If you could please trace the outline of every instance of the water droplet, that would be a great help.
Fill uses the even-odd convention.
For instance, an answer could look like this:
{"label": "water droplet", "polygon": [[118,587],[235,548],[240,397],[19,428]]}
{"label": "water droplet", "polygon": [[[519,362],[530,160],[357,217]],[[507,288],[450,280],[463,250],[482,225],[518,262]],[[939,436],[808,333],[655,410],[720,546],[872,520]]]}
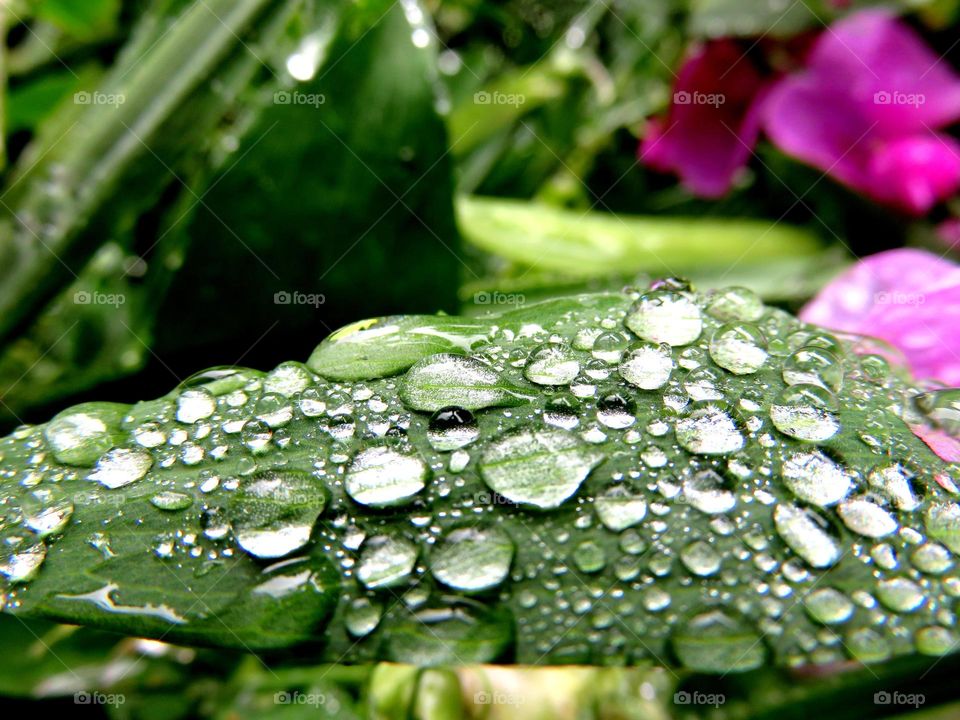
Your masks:
{"label": "water droplet", "polygon": [[375,630],[380,623],[383,611],[380,605],[366,598],[356,598],[350,603],[345,614],[344,622],[349,633],[356,638],[365,637]]}
{"label": "water droplet", "polygon": [[781,476],[785,484],[795,496],[806,502],[823,507],[835,504],[844,499],[852,489],[851,479],[838,464],[819,451],[797,452],[786,459],[781,470]]}
{"label": "water droplet", "polygon": [[129,485],[143,478],[152,467],[153,459],[147,452],[138,449],[122,448],[117,448],[107,452],[97,463],[87,479],[95,481],[110,489],[115,489]]}
{"label": "water droplet", "polygon": [[912,474],[904,467],[897,463],[887,463],[876,467],[868,474],[867,479],[868,484],[883,495],[900,510],[907,511],[915,511],[919,506],[919,502],[915,496],[910,481]]}
{"label": "water droplet", "polygon": [[791,437],[806,441],[822,442],[834,436],[840,429],[840,424],[834,413],[836,409],[836,400],[828,391],[818,385],[796,384],[786,388],[770,407],[770,416],[773,423],[779,431]]}
{"label": "water droplet", "polygon": [[629,343],[629,339],[622,333],[609,332],[605,332],[598,335],[595,339],[591,347],[591,353],[594,358],[598,359],[607,364],[611,364],[618,363]]}
{"label": "water droplet", "polygon": [[70,500],[62,499],[51,503],[37,512],[29,515],[25,520],[24,524],[37,535],[42,538],[57,534],[63,531],[69,522],[74,511],[74,505]]}
{"label": "water droplet", "polygon": [[711,357],[717,365],[737,375],[753,374],[762,367],[767,358],[766,342],[761,332],[753,325],[736,323],[724,325],[717,329],[711,339],[709,349]]}
{"label": "water droplet", "polygon": [[687,296],[673,292],[663,290],[651,292],[641,296],[626,316],[625,321],[626,326],[643,340],[655,343],[667,343],[673,346],[687,345],[698,339],[702,331],[702,316],[699,307]]}
{"label": "water droplet", "polygon": [[199,387],[182,391],[177,400],[176,417],[178,421],[187,424],[192,424],[212,416],[216,409],[216,398],[206,388]]}
{"label": "water droplet", "polygon": [[683,495],[689,504],[702,512],[709,514],[717,514],[729,512],[736,504],[736,496],[729,488],[727,482],[716,472],[708,469],[697,473],[683,480]]}
{"label": "water droplet", "polygon": [[477,592],[498,586],[507,577],[514,554],[514,545],[508,534],[497,528],[479,528],[472,527],[457,529],[448,534],[443,541],[431,555],[430,568],[434,577],[448,587],[466,592]]}
{"label": "water droplet", "polygon": [[721,557],[709,543],[701,540],[690,543],[683,548],[680,553],[680,558],[685,567],[692,573],[699,576],[710,576],[719,571],[721,564]]}
{"label": "water droplet", "polygon": [[558,344],[546,344],[535,350],[531,355],[524,369],[524,377],[534,384],[551,386],[568,385],[580,374],[580,364],[574,355],[566,346]]}
{"label": "water droplet", "polygon": [[854,604],[846,595],[833,588],[817,588],[804,597],[804,603],[805,609],[813,620],[825,625],[832,625],[841,624],[847,621],[852,617],[854,610]]}
{"label": "water droplet", "polygon": [[832,392],[838,392],[843,382],[843,366],[838,357],[828,350],[817,347],[804,347],[791,354],[784,362],[782,373],[784,381],[788,384],[809,384],[818,385]]}
{"label": "water droplet", "polygon": [[644,390],[652,390],[661,388],[667,383],[674,367],[674,362],[669,345],[658,345],[651,343],[643,343],[633,347],[627,354],[619,366],[618,370],[621,377],[629,383]]}
{"label": "water droplet", "polygon": [[894,578],[881,581],[877,584],[877,596],[881,603],[892,611],[903,613],[909,613],[915,611],[925,602],[925,598],[919,586],[911,580],[904,578]]}
{"label": "water droplet", "polygon": [[946,547],[936,542],[928,542],[916,548],[911,557],[912,564],[922,572],[929,575],[941,575],[953,567],[954,563],[952,555]]}
{"label": "water droplet", "polygon": [[37,542],[24,548],[17,548],[0,559],[0,572],[12,583],[26,583],[35,578],[46,557],[46,548],[43,542]]}
{"label": "water droplet", "polygon": [[761,318],[764,311],[764,304],[760,297],[751,290],[740,287],[729,287],[715,292],[711,297],[707,309],[707,313],[723,321],[739,321],[752,322]]}
{"label": "water droplet", "polygon": [[745,440],[733,419],[723,408],[711,404],[697,406],[676,422],[675,431],[677,440],[681,446],[691,453],[707,455],[728,454],[741,449],[744,445]]}
{"label": "water droplet", "polygon": [[852,531],[864,536],[874,538],[881,538],[896,532],[898,525],[897,521],[893,515],[870,500],[861,498],[843,501],[838,505],[837,511],[846,526]]}
{"label": "water droplet", "polygon": [[559,429],[549,428],[533,430],[522,428],[503,435],[489,446],[480,459],[479,470],[484,481],[491,489],[512,502],[544,509],[556,508],[574,494],[591,471],[603,458],[603,454],[580,440],[576,435]]}
{"label": "water droplet", "polygon": [[636,421],[633,402],[617,391],[606,395],[599,400],[598,405],[597,419],[602,425],[614,429],[622,429],[633,425]]}
{"label": "water droplet", "polygon": [[127,406],[105,403],[87,403],[68,409],[55,416],[44,429],[44,436],[56,459],[61,463],[78,466],[89,466],[114,446],[121,421],[127,410]]}
{"label": "water droplet", "polygon": [[257,473],[242,481],[231,497],[228,514],[238,545],[252,555],[262,558],[276,558],[283,557],[305,546],[309,541],[314,524],[326,505],[327,497],[325,487],[308,473],[290,470],[271,470]]}
{"label": "water droplet", "polygon": [[479,436],[479,431],[476,420],[472,413],[464,408],[448,407],[437,411],[430,419],[427,435],[429,442],[434,449],[443,452],[455,450],[474,442]]}
{"label": "water droplet", "polygon": [[190,507],[193,503],[193,498],[189,495],[184,493],[173,491],[165,491],[156,494],[150,498],[150,502],[156,507],[162,510],[169,511],[179,511]]}
{"label": "water droplet", "polygon": [[363,545],[357,570],[357,578],[367,589],[380,589],[394,587],[403,583],[411,576],[419,553],[417,547],[405,538],[389,535],[379,535],[367,539]]}
{"label": "water droplet", "polygon": [[643,496],[632,491],[627,487],[621,484],[611,486],[595,499],[595,509],[603,525],[613,532],[619,532],[640,523],[647,514],[647,503]]}
{"label": "water droplet", "polygon": [[672,646],[677,657],[684,667],[699,672],[722,674],[745,671],[761,666],[766,658],[766,648],[757,632],[741,619],[732,616],[721,610],[710,610],[689,618],[673,633]]}
{"label": "water droplet", "polygon": [[263,380],[263,391],[287,397],[292,397],[305,390],[313,383],[313,378],[309,370],[303,364],[295,362],[285,362],[276,367]]}
{"label": "water droplet", "polygon": [[948,628],[937,626],[928,626],[917,631],[914,641],[918,652],[925,655],[938,657],[948,654],[956,648],[957,638],[954,632]]}
{"label": "water droplet", "polygon": [[593,541],[587,540],[577,545],[572,554],[573,561],[577,568],[584,573],[591,574],[602,571],[606,565],[606,556],[602,547]]}
{"label": "water droplet", "polygon": [[925,522],[927,533],[933,539],[942,543],[954,553],[960,553],[960,506],[952,502],[946,502],[931,505],[926,511]]}
{"label": "water droplet", "polygon": [[777,505],[774,511],[774,520],[776,531],[787,545],[811,566],[820,568],[832,566],[840,559],[841,551],[835,540],[826,531],[826,521],[811,512],[786,503]]}
{"label": "water droplet", "polygon": [[428,468],[419,457],[401,453],[388,447],[383,446],[364,449],[355,456],[346,474],[345,481],[345,489],[353,500],[363,505],[374,507],[389,507],[406,503],[424,488],[428,475]]}
{"label": "water droplet", "polygon": [[450,406],[461,407],[473,411],[489,407],[519,405],[530,399],[529,394],[505,381],[496,370],[474,359],[450,354],[436,354],[422,360],[410,369],[401,382],[399,393],[404,404],[416,411],[433,412]]}

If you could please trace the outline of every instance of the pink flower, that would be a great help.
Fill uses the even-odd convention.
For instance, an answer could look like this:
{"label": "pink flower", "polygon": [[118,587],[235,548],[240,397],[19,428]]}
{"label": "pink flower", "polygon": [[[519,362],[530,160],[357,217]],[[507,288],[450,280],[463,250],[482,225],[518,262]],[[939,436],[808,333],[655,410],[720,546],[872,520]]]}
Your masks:
{"label": "pink flower", "polygon": [[[726,193],[737,170],[748,160],[761,128],[778,148],[878,201],[918,215],[960,189],[960,143],[938,130],[960,119],[960,77],[907,26],[884,10],[857,12],[825,29],[814,42],[800,71],[774,80],[766,76],[735,42],[727,40],[713,41],[692,55],[679,72],[673,102],[665,119],[654,120],[641,148],[640,159],[653,168],[677,173],[692,193],[712,198]],[[712,96],[729,98],[725,104],[682,102]]]}
{"label": "pink flower", "polygon": [[[828,284],[798,315],[802,320],[837,330],[881,338],[901,350],[915,377],[938,379],[947,385],[960,386],[960,336],[955,329],[960,326],[960,266],[925,251],[913,249],[897,249],[876,254],[862,260]],[[909,426],[938,456],[949,462],[960,462],[960,440],[939,429],[917,425]]]}
{"label": "pink flower", "polygon": [[960,266],[925,251],[913,249],[898,249],[875,254],[864,259],[832,281],[802,309],[799,316],[802,320],[837,330],[878,337],[901,349],[916,377],[937,379],[949,385],[960,386],[960,322]]}
{"label": "pink flower", "polygon": [[838,22],[822,34],[812,50],[804,71],[781,80],[771,92],[764,111],[764,130],[780,149],[875,199],[919,215],[960,188],[960,143],[936,130],[960,119],[960,79],[912,30],[884,11],[863,11]]}
{"label": "pink flower", "polygon": [[698,196],[714,198],[724,195],[730,188],[736,172],[745,165],[757,140],[760,127],[759,98],[765,82],[761,74],[736,42],[729,40],[710,41],[694,51],[679,71],[674,89],[673,101],[665,118],[652,120],[640,148],[639,157],[646,164],[658,170],[677,173],[685,187]]}

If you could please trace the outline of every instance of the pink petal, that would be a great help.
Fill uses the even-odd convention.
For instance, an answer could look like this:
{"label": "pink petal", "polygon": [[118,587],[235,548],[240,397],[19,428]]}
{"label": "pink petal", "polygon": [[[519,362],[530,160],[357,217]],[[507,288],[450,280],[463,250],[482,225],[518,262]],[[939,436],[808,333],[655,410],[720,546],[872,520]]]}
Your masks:
{"label": "pink petal", "polygon": [[640,147],[639,156],[644,163],[657,170],[675,172],[690,191],[701,197],[720,197],[728,191],[738,170],[746,163],[756,143],[760,125],[759,101],[764,80],[738,43],[728,40],[707,42],[691,56],[680,69],[674,89],[673,100],[665,119],[653,121]]}
{"label": "pink petal", "polygon": [[821,85],[842,88],[849,97],[864,105],[873,119],[879,123],[879,132],[885,136],[942,127],[960,119],[960,77],[952,69],[948,61],[932,51],[912,29],[886,10],[876,9],[855,13],[835,23],[825,30],[811,52],[808,62],[809,71]]}
{"label": "pink petal", "polygon": [[925,213],[940,200],[952,196],[960,187],[960,145],[952,138],[941,134],[925,133],[877,144],[867,166],[868,181],[863,185],[866,192],[877,199],[918,215]]}
{"label": "pink petal", "polygon": [[802,320],[838,330],[878,337],[898,347],[905,355],[915,376],[919,378],[935,378],[949,385],[960,386],[960,334],[955,330],[960,324],[960,267],[925,251],[910,249],[899,249],[880,253],[864,259],[827,285],[799,314]]}
{"label": "pink petal", "polygon": [[921,425],[909,425],[911,431],[925,443],[942,459],[947,462],[960,462],[960,441],[940,430],[931,428]]}

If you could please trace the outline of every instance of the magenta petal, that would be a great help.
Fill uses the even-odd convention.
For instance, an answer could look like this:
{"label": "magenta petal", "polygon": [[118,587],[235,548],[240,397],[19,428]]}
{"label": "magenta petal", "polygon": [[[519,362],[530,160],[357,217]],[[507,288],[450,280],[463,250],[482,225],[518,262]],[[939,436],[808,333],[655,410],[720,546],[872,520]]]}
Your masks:
{"label": "magenta petal", "polygon": [[827,28],[814,47],[808,59],[808,69],[821,85],[842,88],[846,94],[869,110],[873,120],[878,121],[880,134],[887,135],[943,127],[960,119],[960,77],[952,69],[948,61],[932,51],[910,27],[885,10],[868,10],[853,14]]}
{"label": "magenta petal", "polygon": [[801,319],[833,329],[878,337],[898,347],[907,358],[915,377],[936,378],[947,384],[960,386],[960,335],[955,331],[960,324],[960,266],[921,250],[899,249],[876,254],[861,261],[826,286],[800,313]]}
{"label": "magenta petal", "polygon": [[922,425],[909,425],[911,431],[928,445],[933,452],[946,462],[960,462],[960,441],[940,430],[926,427]]}
{"label": "magenta petal", "polygon": [[916,214],[921,214],[927,211],[940,200],[952,196],[960,187],[960,145],[953,139],[942,134],[926,133],[882,143],[876,146],[867,166],[869,179],[864,188],[871,196]]}
{"label": "magenta petal", "polygon": [[675,172],[690,191],[702,197],[720,197],[728,191],[738,170],[746,163],[756,143],[760,125],[759,102],[764,79],[738,44],[728,40],[707,42],[685,62],[679,72],[674,89],[673,100],[665,119],[654,121],[640,148],[639,157],[647,165],[658,170]]}

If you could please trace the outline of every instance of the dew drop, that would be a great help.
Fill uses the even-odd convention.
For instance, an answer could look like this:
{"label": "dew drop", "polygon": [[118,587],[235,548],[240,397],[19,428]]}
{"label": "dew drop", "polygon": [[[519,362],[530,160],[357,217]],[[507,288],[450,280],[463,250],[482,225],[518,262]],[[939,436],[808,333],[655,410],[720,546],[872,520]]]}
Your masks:
{"label": "dew drop", "polygon": [[435,578],[448,587],[465,592],[476,592],[499,586],[507,577],[514,554],[514,545],[508,534],[497,528],[479,528],[472,527],[457,529],[448,534],[431,556],[430,569]]}
{"label": "dew drop", "polygon": [[388,447],[382,446],[364,449],[356,455],[347,471],[345,479],[345,489],[353,500],[363,505],[374,507],[389,507],[407,503],[425,487],[429,469],[419,457],[398,452]]}

